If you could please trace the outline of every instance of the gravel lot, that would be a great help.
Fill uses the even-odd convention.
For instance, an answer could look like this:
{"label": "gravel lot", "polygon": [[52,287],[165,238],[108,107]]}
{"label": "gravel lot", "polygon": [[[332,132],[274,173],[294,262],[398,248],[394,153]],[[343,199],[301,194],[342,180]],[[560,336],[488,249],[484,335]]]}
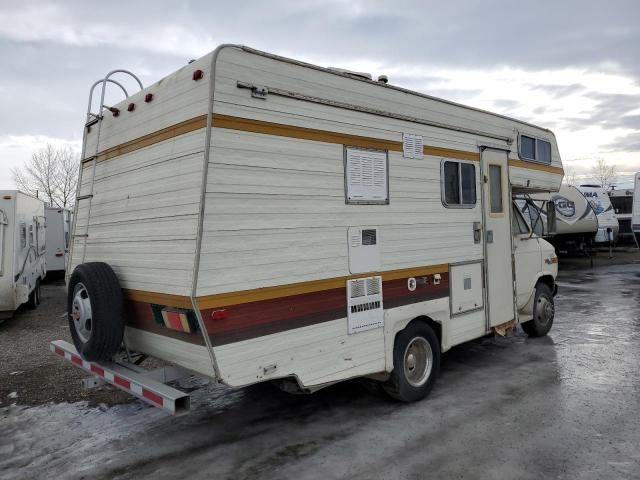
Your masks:
{"label": "gravel lot", "polygon": [[365,479],[476,478],[640,479],[640,254],[629,249],[609,260],[601,253],[590,270],[586,259],[562,260],[555,324],[548,338],[530,339],[520,332],[505,338],[488,338],[458,346],[443,356],[442,375],[430,398],[409,406],[391,402],[366,381],[346,382],[309,396],[291,396],[264,385],[235,390],[205,383],[192,396],[192,413],[175,418],[107,387],[85,393],[78,386],[83,373],[46,351],[50,340],[69,337],[64,314],[64,286],[59,282],[43,286],[43,303],[38,311],[22,311],[0,328],[0,479],[42,478],[230,478]]}

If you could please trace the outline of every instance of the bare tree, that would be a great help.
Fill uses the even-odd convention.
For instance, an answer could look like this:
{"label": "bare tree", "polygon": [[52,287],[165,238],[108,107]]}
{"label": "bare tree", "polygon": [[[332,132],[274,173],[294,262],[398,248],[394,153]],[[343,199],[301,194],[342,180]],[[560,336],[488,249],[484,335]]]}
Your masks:
{"label": "bare tree", "polygon": [[576,173],[575,168],[568,165],[567,164],[564,168],[564,174],[563,183],[567,185],[575,186],[577,182]]}
{"label": "bare tree", "polygon": [[603,159],[598,159],[596,164],[594,166],[592,172],[597,181],[603,188],[607,188],[611,185],[618,175],[616,169],[616,165],[610,165]]}
{"label": "bare tree", "polygon": [[74,199],[77,185],[79,162],[79,156],[69,147],[56,148],[48,143],[46,146],[32,154],[31,160],[22,168],[13,168],[12,173],[14,181],[20,190],[44,199],[51,207],[70,208]]}

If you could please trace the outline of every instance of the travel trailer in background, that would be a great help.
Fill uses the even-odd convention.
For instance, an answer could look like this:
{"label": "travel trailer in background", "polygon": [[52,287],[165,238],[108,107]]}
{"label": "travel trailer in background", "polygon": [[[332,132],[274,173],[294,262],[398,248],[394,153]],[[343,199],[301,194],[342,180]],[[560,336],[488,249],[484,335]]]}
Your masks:
{"label": "travel trailer in background", "polygon": [[634,176],[634,192],[632,214],[632,219],[631,223],[633,232],[635,237],[636,245],[640,247],[640,172],[637,172]]}
{"label": "travel trailer in background", "polygon": [[14,190],[1,190],[0,195],[0,319],[11,317],[16,309],[21,305],[27,303],[30,308],[36,308],[40,301],[40,282],[46,276],[44,202],[36,198]]}
{"label": "travel trailer in background", "polygon": [[[539,194],[520,196],[515,202],[529,225],[538,236],[543,237],[555,246],[557,252],[566,254],[587,253],[591,250],[598,227],[598,219],[590,203],[576,186],[562,185],[559,192],[550,194]],[[556,220],[555,231],[550,232],[547,223],[547,210],[541,207],[542,202],[552,201],[555,206]]]}
{"label": "travel trailer in background", "polygon": [[[234,387],[272,380],[287,390],[310,392],[348,378],[364,376],[379,380],[390,395],[406,402],[427,396],[438,374],[441,351],[495,331],[501,334],[519,324],[531,336],[545,335],[553,323],[557,258],[551,244],[533,234],[513,204],[511,194],[557,191],[564,175],[554,133],[531,124],[392,86],[384,78],[374,81],[357,74],[319,67],[241,46],[224,46],[112,106],[88,113],[68,274],[68,313],[74,344],[54,340],[50,349],[99,378],[173,413],[188,408],[188,395],[163,384],[127,360],[142,352],[180,367],[161,372],[163,382],[190,371]],[[111,73],[91,88],[101,106]],[[123,338],[129,355],[122,355]]]}
{"label": "travel trailer in background", "polygon": [[619,243],[634,243],[632,227],[632,216],[634,193],[633,188],[617,188],[613,187],[608,193],[610,201],[619,225],[619,229],[617,241]]}
{"label": "travel trailer in background", "polygon": [[46,258],[47,270],[50,272],[63,272],[66,267],[66,263],[70,240],[71,220],[71,211],[66,209],[51,207],[45,207],[45,214],[47,234]]}
{"label": "travel trailer in background", "polygon": [[593,241],[597,243],[616,243],[619,230],[619,225],[608,194],[606,190],[598,185],[580,185],[578,188],[589,202],[598,219],[598,230]]}

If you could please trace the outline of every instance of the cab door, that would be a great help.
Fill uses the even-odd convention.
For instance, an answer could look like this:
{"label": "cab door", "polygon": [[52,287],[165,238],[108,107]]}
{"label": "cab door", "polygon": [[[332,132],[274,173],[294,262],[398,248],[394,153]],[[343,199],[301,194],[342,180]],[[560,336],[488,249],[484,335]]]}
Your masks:
{"label": "cab door", "polygon": [[508,178],[508,155],[507,151],[488,148],[483,148],[481,152],[483,221],[484,225],[485,271],[487,301],[486,306],[487,324],[489,328],[515,319],[514,308],[514,292],[510,206],[510,198]]}

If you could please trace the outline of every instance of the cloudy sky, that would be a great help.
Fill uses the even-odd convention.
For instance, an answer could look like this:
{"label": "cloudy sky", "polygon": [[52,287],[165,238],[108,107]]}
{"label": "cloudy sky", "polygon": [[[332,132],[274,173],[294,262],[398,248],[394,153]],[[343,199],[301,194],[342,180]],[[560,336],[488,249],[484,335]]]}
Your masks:
{"label": "cloudy sky", "polygon": [[225,42],[237,43],[326,66],[336,66],[390,76],[390,83],[523,119],[555,130],[564,162],[580,174],[589,174],[593,162],[600,157],[617,166],[619,172],[640,171],[640,2],[636,0],[523,2],[503,0],[453,1],[293,0],[262,2],[246,0],[240,2],[200,1],[57,1],[0,0],[0,188],[12,188],[11,167],[22,164],[35,150],[47,143],[79,147],[89,85],[113,68],[127,68],[138,74],[146,86]]}

